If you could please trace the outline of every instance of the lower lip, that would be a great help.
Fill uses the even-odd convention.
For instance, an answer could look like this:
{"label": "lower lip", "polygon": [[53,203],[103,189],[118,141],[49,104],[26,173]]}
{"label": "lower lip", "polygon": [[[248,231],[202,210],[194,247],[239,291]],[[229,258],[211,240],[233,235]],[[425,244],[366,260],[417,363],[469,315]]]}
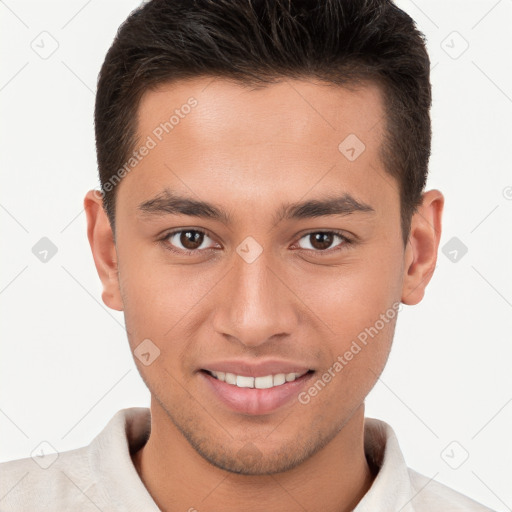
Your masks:
{"label": "lower lip", "polygon": [[222,402],[231,409],[237,412],[250,415],[261,415],[271,413],[288,402],[293,398],[297,396],[313,375],[313,372],[309,372],[293,381],[271,388],[264,389],[248,388],[241,388],[237,386],[226,383],[215,378],[206,371],[201,371],[200,374],[210,388],[218,398]]}

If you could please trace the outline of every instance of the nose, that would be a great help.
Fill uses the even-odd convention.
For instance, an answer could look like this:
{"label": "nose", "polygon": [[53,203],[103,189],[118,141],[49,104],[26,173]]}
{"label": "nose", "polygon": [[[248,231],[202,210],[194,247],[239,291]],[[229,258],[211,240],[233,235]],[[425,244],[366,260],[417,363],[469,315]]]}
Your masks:
{"label": "nose", "polygon": [[298,323],[298,310],[295,296],[286,284],[286,276],[282,273],[269,251],[264,250],[257,259],[249,263],[237,254],[234,259],[234,266],[224,279],[220,291],[219,307],[215,309],[214,328],[217,333],[229,338],[234,338],[250,349],[265,344],[279,336],[283,337],[293,333]]}

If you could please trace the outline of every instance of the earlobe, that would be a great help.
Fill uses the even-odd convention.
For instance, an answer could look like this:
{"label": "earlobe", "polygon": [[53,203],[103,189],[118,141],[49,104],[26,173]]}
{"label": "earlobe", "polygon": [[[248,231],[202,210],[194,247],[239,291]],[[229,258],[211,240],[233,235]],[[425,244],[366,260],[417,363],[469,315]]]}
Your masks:
{"label": "earlobe", "polygon": [[119,284],[117,252],[115,245],[113,233],[107,216],[104,210],[101,194],[98,190],[89,190],[84,199],[84,207],[87,218],[87,234],[97,271],[103,286],[102,299],[105,304],[110,308],[115,310],[122,311],[123,307]]}
{"label": "earlobe", "polygon": [[441,192],[437,190],[431,190],[424,193],[422,202],[417,211],[412,218],[409,239],[405,250],[402,302],[408,305],[414,305],[421,301],[425,293],[425,289],[431,278],[436,267],[437,255],[441,234],[441,221],[444,202],[444,198]]}

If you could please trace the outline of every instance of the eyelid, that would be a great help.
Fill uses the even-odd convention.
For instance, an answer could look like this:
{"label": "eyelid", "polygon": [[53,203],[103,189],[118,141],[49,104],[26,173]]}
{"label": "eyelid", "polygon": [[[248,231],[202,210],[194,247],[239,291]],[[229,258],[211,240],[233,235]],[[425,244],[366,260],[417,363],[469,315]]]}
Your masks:
{"label": "eyelid", "polygon": [[313,254],[322,256],[325,255],[330,255],[343,249],[347,245],[353,243],[353,240],[342,231],[334,229],[319,229],[315,230],[310,230],[303,234],[298,238],[298,242],[302,239],[313,234],[322,233],[333,234],[331,235],[337,236],[342,239],[342,242],[335,246],[324,250],[302,249],[300,246],[298,250],[306,251]]}
{"label": "eyelid", "polygon": [[[341,238],[342,242],[333,248],[322,250],[304,249],[299,247],[298,250],[310,252],[314,253],[316,255],[328,255],[341,250],[345,246],[353,243],[353,240],[342,231],[333,229],[314,229],[306,232],[299,236],[296,243],[302,239],[313,234],[322,233],[332,234]],[[171,236],[181,232],[190,231],[201,233],[212,239],[214,238],[210,233],[210,232],[203,228],[192,228],[182,227],[167,232],[158,240],[165,244],[168,249],[178,254],[185,255],[196,255],[202,252],[209,251],[215,248],[211,247],[204,249],[198,249],[190,250],[175,248],[170,244],[166,242]]]}
{"label": "eyelid", "polygon": [[212,239],[214,238],[208,231],[202,228],[192,228],[182,227],[167,232],[160,238],[157,240],[163,242],[167,249],[175,253],[183,255],[195,255],[215,248],[211,247],[204,249],[199,249],[189,250],[177,248],[173,247],[170,243],[166,243],[171,236],[181,232],[192,231],[200,233],[205,235]]}

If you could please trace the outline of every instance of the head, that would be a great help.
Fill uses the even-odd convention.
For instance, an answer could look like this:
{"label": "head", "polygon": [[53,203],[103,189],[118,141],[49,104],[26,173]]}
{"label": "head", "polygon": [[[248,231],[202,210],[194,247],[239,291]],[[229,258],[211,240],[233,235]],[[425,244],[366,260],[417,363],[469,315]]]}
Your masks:
{"label": "head", "polygon": [[[289,470],[323,449],[361,407],[385,365],[391,346],[399,303],[419,303],[435,266],[443,199],[439,191],[424,192],[431,145],[429,60],[424,41],[410,17],[388,0],[281,0],[231,1],[152,0],[133,12],[119,30],[101,69],[96,100],[95,123],[101,194],[88,193],[85,200],[89,238],[103,287],[103,301],[111,308],[124,311],[130,345],[133,351],[146,339],[157,356],[148,366],[134,358],[156,404],[196,451],[210,462],[232,472],[259,474]],[[274,358],[309,368],[311,387],[320,379],[323,383],[272,412],[239,414],[209,401],[204,372],[222,361],[266,361]],[[259,456],[249,464],[240,455],[249,442]]]}

